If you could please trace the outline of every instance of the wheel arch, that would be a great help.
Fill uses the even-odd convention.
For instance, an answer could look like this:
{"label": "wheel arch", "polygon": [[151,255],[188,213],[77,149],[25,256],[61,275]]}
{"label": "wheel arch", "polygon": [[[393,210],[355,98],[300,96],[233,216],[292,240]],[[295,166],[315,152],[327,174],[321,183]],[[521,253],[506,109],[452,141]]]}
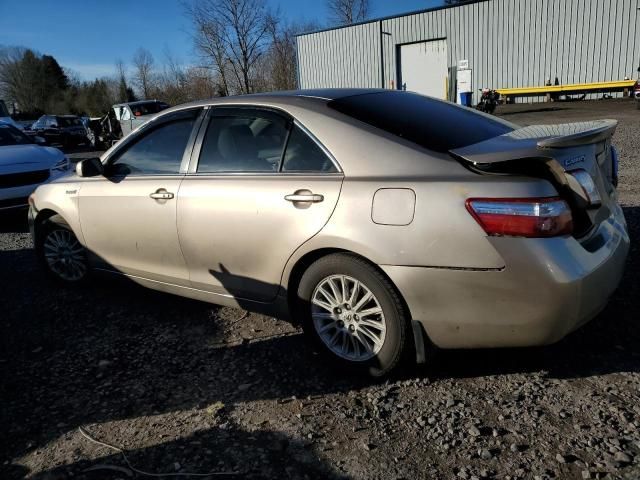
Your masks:
{"label": "wheel arch", "polygon": [[[296,297],[299,283],[304,273],[312,263],[324,257],[332,254],[341,253],[351,255],[366,262],[388,281],[390,285],[394,288],[406,311],[410,325],[410,333],[413,339],[414,353],[417,363],[425,363],[427,345],[432,345],[421,324],[413,319],[409,306],[401,292],[390,277],[377,264],[366,257],[356,252],[347,249],[339,248],[319,248],[306,253],[297,260],[291,269],[286,282],[286,288],[287,302],[290,312],[296,312]],[[295,318],[291,319],[295,322]]]}
{"label": "wheel arch", "polygon": [[42,233],[42,227],[46,221],[53,217],[58,216],[65,225],[69,226],[69,224],[63,216],[58,212],[52,209],[48,208],[44,208],[37,213],[33,221],[34,234],[35,238],[34,239],[35,247],[38,248],[37,241]]}

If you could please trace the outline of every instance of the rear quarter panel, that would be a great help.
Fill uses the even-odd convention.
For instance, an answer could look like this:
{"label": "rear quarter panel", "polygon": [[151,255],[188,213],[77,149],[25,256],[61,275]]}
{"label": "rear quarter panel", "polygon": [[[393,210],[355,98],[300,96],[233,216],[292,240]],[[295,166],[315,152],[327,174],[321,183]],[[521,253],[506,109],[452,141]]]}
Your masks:
{"label": "rear quarter panel", "polygon": [[[296,252],[293,261],[311,251],[324,248],[336,248],[352,251],[379,265],[396,265],[467,269],[501,269],[506,265],[481,228],[466,210],[465,203],[468,198],[499,196],[503,197],[551,196],[556,193],[551,185],[543,181],[513,178],[509,179],[501,178],[481,181],[466,175],[464,171],[446,178],[381,179],[377,180],[346,178],[337,207],[329,222],[320,233],[306,243]],[[414,191],[416,200],[413,220],[407,225],[383,225],[375,223],[372,218],[372,204],[375,193],[382,188],[395,188],[410,189]]]}
{"label": "rear quarter panel", "polygon": [[[546,181],[533,178],[479,175],[468,170],[449,155],[431,152],[368,125],[332,114],[324,116],[314,112],[302,112],[299,118],[333,154],[344,171],[345,179],[336,209],[324,229],[299,248],[289,262],[285,271],[285,280],[296,261],[307,253],[321,248],[336,248],[352,251],[379,265],[400,265],[479,269],[501,269],[506,265],[482,229],[466,210],[465,203],[468,198],[481,197],[541,197],[558,195],[553,186]],[[382,225],[372,220],[372,203],[376,191],[384,188],[411,189],[415,194],[415,209],[413,220],[408,225]]]}

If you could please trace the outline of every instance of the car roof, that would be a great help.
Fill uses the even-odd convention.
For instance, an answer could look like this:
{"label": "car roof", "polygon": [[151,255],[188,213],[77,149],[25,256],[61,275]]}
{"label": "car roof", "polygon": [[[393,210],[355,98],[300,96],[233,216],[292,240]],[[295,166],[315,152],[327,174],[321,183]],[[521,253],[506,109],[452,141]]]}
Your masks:
{"label": "car roof", "polygon": [[166,104],[166,102],[165,102],[153,99],[155,100],[143,100],[130,102],[126,102],[115,104],[114,103],[113,107],[126,106],[131,106],[148,104],[155,103],[161,103]]}
{"label": "car roof", "polygon": [[204,100],[200,100],[178,105],[163,111],[157,115],[163,115],[187,108],[204,107],[211,105],[235,104],[258,105],[263,103],[274,104],[280,103],[285,104],[290,104],[293,100],[298,101],[321,102],[326,103],[330,101],[344,98],[375,93],[391,92],[396,90],[378,89],[350,88],[336,89],[316,89],[296,90],[262,93],[239,95],[223,97],[216,97]]}
{"label": "car roof", "polygon": [[388,91],[384,89],[362,88],[327,88],[323,89],[308,89],[285,91],[248,95],[249,97],[254,96],[283,97],[306,97],[323,99],[329,101],[359,95],[374,93],[379,93]]}

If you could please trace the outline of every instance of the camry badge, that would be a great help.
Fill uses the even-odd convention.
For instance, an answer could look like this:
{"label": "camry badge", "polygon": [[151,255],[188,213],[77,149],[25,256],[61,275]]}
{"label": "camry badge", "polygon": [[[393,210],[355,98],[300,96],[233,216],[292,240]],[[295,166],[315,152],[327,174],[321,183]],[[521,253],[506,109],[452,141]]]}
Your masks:
{"label": "camry badge", "polygon": [[582,156],[574,157],[569,159],[565,162],[567,167],[580,163],[583,163],[585,160],[585,155],[580,155]]}

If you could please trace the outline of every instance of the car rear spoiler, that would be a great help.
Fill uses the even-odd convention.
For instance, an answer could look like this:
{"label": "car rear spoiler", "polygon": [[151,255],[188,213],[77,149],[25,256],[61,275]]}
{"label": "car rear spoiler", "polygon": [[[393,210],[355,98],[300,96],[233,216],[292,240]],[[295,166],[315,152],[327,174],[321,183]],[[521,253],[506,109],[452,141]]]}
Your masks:
{"label": "car rear spoiler", "polygon": [[593,121],[554,125],[534,125],[514,130],[506,134],[489,139],[469,146],[451,150],[450,154],[459,159],[473,164],[477,166],[521,160],[541,160],[549,162],[553,159],[549,150],[554,149],[565,148],[598,143],[611,137],[615,131],[618,124],[617,120],[605,119]]}

